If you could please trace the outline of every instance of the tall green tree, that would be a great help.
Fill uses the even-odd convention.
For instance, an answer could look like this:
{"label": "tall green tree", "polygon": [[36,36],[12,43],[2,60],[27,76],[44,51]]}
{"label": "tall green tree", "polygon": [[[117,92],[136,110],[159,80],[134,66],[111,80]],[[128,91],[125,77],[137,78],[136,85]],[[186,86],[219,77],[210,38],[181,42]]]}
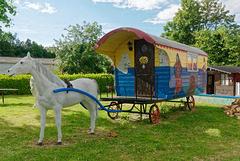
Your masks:
{"label": "tall green tree", "polygon": [[6,37],[5,38],[1,38],[0,36],[0,56],[20,57],[22,57],[26,56],[26,53],[29,52],[31,53],[32,57],[37,58],[55,58],[55,54],[47,50],[47,48],[46,48],[41,45],[39,45],[35,42],[28,39],[24,42],[25,41],[20,41],[18,37],[17,39],[17,34],[8,33]]}
{"label": "tall green tree", "polygon": [[6,33],[2,30],[2,26],[9,27],[10,27],[11,24],[12,26],[12,19],[10,18],[10,14],[11,15],[15,16],[16,14],[16,7],[12,5],[12,0],[0,0],[0,23],[1,21],[0,30],[0,36],[4,38],[6,35]]}
{"label": "tall green tree", "polygon": [[229,15],[229,10],[226,10],[224,5],[218,0],[181,0],[181,7],[175,15],[173,19],[173,21],[168,22],[164,28],[164,32],[162,36],[171,40],[175,41],[189,45],[191,45],[195,44],[195,34],[199,31],[203,29],[213,30],[217,30],[219,25],[228,27],[233,28],[237,28],[238,26],[234,21],[235,15]]}
{"label": "tall green tree", "polygon": [[194,0],[181,0],[181,8],[183,9],[178,10],[178,11],[173,18],[173,21],[169,21],[164,28],[165,33],[162,34],[162,36],[171,40],[179,42],[186,44],[192,44],[193,41],[194,43],[194,37],[193,32],[199,30],[201,26],[199,25],[201,20],[200,4],[198,1]]}
{"label": "tall green tree", "polygon": [[200,3],[201,20],[201,29],[216,30],[218,30],[218,26],[225,26],[231,28],[236,28],[238,27],[235,22],[235,15],[230,15],[229,13],[230,11],[225,9],[225,5],[224,5],[218,0],[201,0]]}
{"label": "tall green tree", "polygon": [[108,67],[109,68],[111,64],[106,57],[95,52],[93,49],[94,46],[98,40],[103,34],[102,30],[102,26],[96,22],[88,23],[84,21],[81,27],[78,23],[74,26],[70,26],[64,30],[68,32],[67,35],[62,35],[62,39],[56,40],[55,41],[56,46],[51,48],[51,51],[55,53],[56,57],[59,61],[59,67],[70,74],[77,73],[97,73],[106,72]]}
{"label": "tall green tree", "polygon": [[240,51],[240,30],[236,29],[229,28],[225,26],[219,26],[219,29],[217,30],[203,29],[196,34],[196,42],[195,46],[202,49],[203,50],[208,53],[208,62],[213,65],[227,65],[240,66],[240,57],[239,59]]}

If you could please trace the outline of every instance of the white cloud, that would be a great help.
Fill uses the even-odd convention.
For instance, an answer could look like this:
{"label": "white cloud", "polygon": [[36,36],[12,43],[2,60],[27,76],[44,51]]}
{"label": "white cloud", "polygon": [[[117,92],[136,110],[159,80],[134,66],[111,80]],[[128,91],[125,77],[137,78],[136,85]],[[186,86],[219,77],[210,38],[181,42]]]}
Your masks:
{"label": "white cloud", "polygon": [[35,3],[31,3],[27,1],[23,2],[25,3],[26,7],[36,10],[40,10],[42,7],[42,5],[38,2]]}
{"label": "white cloud", "polygon": [[46,13],[55,13],[56,11],[56,9],[49,4],[51,3],[45,3],[45,8],[44,8],[39,12]]}
{"label": "white cloud", "polygon": [[91,0],[95,3],[101,2],[108,3],[113,3],[115,7],[122,8],[132,8],[138,10],[146,10],[159,9],[161,8],[161,4],[166,4],[168,3],[167,0]]}
{"label": "white cloud", "polygon": [[229,10],[231,15],[235,14],[236,15],[235,20],[236,21],[240,21],[240,9],[239,11],[240,5],[239,0],[220,0],[226,7],[227,10]]}
{"label": "white cloud", "polygon": [[[149,22],[154,24],[167,23],[168,21],[172,21],[172,19],[177,11],[181,8],[181,5],[179,4],[171,4],[166,8],[158,13],[154,18],[151,18],[144,21],[145,22]],[[231,15],[235,14],[235,21],[240,21],[240,9],[239,11],[240,5],[239,0],[220,0],[220,2],[221,2],[226,6],[226,10],[229,10]]]}
{"label": "white cloud", "polygon": [[165,9],[161,11],[153,18],[145,20],[144,22],[149,22],[154,24],[167,23],[169,21],[171,21],[175,14],[178,10],[179,8],[180,10],[181,6],[180,4],[172,4],[170,5]]}
{"label": "white cloud", "polygon": [[115,7],[122,8],[129,8],[139,10],[151,10],[158,9],[158,10],[162,9],[162,6],[166,7],[166,5],[168,5],[167,8],[164,9],[157,14],[154,18],[150,18],[144,21],[145,22],[149,22],[154,24],[165,23],[169,21],[173,18],[175,14],[181,6],[179,5],[181,4],[170,4],[169,6],[169,0],[91,0],[95,3],[100,3],[98,2],[107,3],[113,3],[114,8]]}
{"label": "white cloud", "polygon": [[39,2],[32,3],[28,1],[26,1],[24,2],[24,6],[19,3],[19,0],[16,0],[15,3],[23,7],[24,8],[29,8],[37,11],[43,13],[49,13],[51,14],[57,12],[55,8],[50,5],[52,4],[48,3],[44,3],[44,5]]}

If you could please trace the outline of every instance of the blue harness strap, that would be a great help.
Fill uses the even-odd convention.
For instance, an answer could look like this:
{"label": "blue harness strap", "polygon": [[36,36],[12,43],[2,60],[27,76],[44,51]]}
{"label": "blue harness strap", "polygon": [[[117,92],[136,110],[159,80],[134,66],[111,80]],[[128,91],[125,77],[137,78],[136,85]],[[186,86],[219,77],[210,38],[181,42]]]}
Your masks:
{"label": "blue harness strap", "polygon": [[[66,91],[72,91],[80,93],[85,95],[89,97],[95,101],[102,109],[108,112],[121,112],[121,110],[111,110],[106,108],[101,104],[97,98],[90,94],[82,90],[74,88],[61,88],[59,89],[53,90],[53,93],[56,93]],[[85,105],[81,102],[79,103],[86,109],[87,109]]]}
{"label": "blue harness strap", "polygon": [[81,102],[79,103],[87,110],[88,110],[85,105]]}

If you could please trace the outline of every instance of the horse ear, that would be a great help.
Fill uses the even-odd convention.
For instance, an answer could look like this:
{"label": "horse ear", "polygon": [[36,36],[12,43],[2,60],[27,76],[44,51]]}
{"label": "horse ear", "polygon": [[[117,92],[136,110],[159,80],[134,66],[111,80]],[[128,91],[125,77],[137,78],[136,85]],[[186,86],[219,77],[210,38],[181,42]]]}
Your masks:
{"label": "horse ear", "polygon": [[30,52],[29,53],[28,51],[27,56],[30,60],[32,58],[30,54]]}

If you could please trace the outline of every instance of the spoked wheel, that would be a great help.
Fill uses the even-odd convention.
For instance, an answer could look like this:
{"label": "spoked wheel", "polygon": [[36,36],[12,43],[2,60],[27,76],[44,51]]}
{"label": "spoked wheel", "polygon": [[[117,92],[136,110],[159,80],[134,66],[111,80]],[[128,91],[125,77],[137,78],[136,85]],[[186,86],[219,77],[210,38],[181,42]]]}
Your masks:
{"label": "spoked wheel", "polygon": [[[119,110],[120,109],[118,104],[115,102],[111,102],[108,108],[108,109],[113,110]],[[108,112],[108,116],[112,119],[114,119],[118,116],[118,112]]]}
{"label": "spoked wheel", "polygon": [[193,110],[195,107],[195,101],[193,96],[188,96],[187,99],[187,103],[189,110]]}
{"label": "spoked wheel", "polygon": [[152,105],[149,112],[149,116],[150,122],[155,124],[155,122],[156,124],[159,118],[159,109],[157,105]]}

